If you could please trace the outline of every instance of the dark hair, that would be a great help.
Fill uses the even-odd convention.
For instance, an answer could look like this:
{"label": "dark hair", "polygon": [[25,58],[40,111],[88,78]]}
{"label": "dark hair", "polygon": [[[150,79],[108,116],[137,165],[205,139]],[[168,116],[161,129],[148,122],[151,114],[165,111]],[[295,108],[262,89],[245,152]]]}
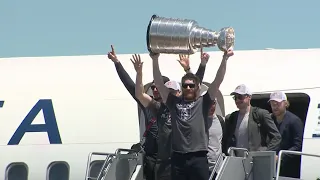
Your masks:
{"label": "dark hair", "polygon": [[181,82],[183,85],[184,81],[189,80],[193,80],[195,83],[197,87],[200,83],[200,80],[197,76],[192,73],[188,73],[186,74],[182,77]]}

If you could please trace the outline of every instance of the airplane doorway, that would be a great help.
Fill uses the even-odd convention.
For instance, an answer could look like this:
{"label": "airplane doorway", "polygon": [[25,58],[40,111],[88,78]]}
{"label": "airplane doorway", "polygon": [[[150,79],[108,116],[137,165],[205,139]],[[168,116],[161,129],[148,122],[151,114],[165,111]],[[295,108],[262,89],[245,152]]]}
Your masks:
{"label": "airplane doorway", "polygon": [[[294,114],[300,118],[303,124],[303,132],[306,123],[306,119],[309,107],[310,99],[310,98],[307,94],[303,93],[286,93],[287,98],[289,102],[289,106],[288,111],[289,111]],[[252,95],[251,104],[253,106],[259,107],[267,110],[271,113],[272,112],[270,104],[268,102],[270,95],[270,93],[266,94],[256,94]],[[300,177],[301,169],[301,156],[297,156],[297,164],[298,162],[300,167],[299,170],[300,170],[299,175]],[[302,147],[304,138],[302,136]]]}
{"label": "airplane doorway", "polygon": [[[286,95],[290,105],[288,110],[299,117],[303,122],[304,126],[305,125],[306,119],[310,101],[310,97],[307,94],[303,93],[286,93]],[[266,94],[254,94],[252,95],[251,104],[253,106],[259,107],[268,110],[271,114],[271,107],[269,103],[268,102],[270,95],[270,93]]]}

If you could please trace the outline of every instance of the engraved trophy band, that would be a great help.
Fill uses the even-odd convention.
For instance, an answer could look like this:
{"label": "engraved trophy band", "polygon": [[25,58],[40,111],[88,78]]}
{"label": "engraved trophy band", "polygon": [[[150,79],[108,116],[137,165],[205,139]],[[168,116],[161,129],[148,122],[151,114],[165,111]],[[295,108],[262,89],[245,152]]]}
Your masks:
{"label": "engraved trophy band", "polygon": [[233,27],[224,27],[218,32],[198,26],[197,22],[193,20],[161,17],[153,15],[149,23],[146,36],[147,42],[147,47],[149,52],[152,53],[180,54],[194,54],[201,47],[212,47],[217,45],[221,51],[226,51],[234,46],[235,34]]}

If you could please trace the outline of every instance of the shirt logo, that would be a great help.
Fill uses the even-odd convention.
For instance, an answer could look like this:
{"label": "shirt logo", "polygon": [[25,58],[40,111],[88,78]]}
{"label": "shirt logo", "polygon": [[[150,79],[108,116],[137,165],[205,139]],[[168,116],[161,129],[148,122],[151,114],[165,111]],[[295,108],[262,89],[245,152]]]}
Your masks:
{"label": "shirt logo", "polygon": [[196,102],[191,102],[193,103],[183,104],[178,104],[176,105],[178,116],[180,120],[185,121],[189,120],[191,116],[191,110],[195,103]]}
{"label": "shirt logo", "polygon": [[165,112],[161,114],[160,118],[166,122],[167,123],[171,123],[171,116],[169,112],[167,111],[165,111]]}

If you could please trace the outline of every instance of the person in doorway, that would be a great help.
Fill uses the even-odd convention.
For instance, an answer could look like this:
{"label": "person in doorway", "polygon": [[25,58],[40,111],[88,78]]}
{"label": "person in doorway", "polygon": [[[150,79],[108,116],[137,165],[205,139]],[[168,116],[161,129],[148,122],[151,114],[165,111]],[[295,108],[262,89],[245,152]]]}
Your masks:
{"label": "person in doorway", "polygon": [[[257,151],[262,150],[276,151],[280,148],[281,136],[274,122],[271,117],[270,113],[266,110],[256,107],[251,106],[251,98],[252,94],[247,85],[241,84],[231,93],[235,101],[236,105],[239,110],[232,113],[226,118],[225,125],[225,131],[223,139],[223,152],[228,155],[228,148],[231,147],[244,148],[250,151]],[[243,151],[239,152],[236,151],[237,156],[243,156]]]}
{"label": "person in doorway", "polygon": [[208,148],[208,154],[207,154],[209,165],[209,172],[210,176],[213,172],[214,174],[213,178],[214,180],[217,174],[216,171],[214,173],[213,170],[217,163],[217,161],[220,155],[222,155],[222,141],[224,125],[224,121],[223,117],[215,113],[216,106],[217,100],[215,99],[212,103],[211,107],[209,111],[208,122],[209,139]]}
{"label": "person in doorway", "polygon": [[[227,51],[224,55],[216,76],[214,81],[210,85],[205,96],[199,96],[199,89],[200,81],[198,77],[192,73],[188,73],[183,76],[181,80],[182,86],[182,93],[179,97],[172,95],[168,89],[161,80],[161,72],[160,72],[158,59],[160,54],[149,53],[153,61],[153,74],[155,83],[161,95],[163,101],[167,106],[170,112],[172,124],[172,152],[171,158],[172,180],[183,180],[190,179],[205,180],[209,180],[209,169],[207,156],[208,150],[208,136],[207,121],[208,115],[212,102],[215,98],[221,83],[223,81],[226,69],[227,60],[233,53],[233,51]],[[203,58],[209,59],[209,54],[201,52],[202,59]]]}
{"label": "person in doorway", "polygon": [[[271,106],[272,110],[272,117],[280,132],[282,137],[282,139],[279,150],[302,151],[303,129],[303,125],[302,121],[299,117],[287,110],[289,107],[289,103],[287,97],[285,93],[280,91],[275,91],[277,92],[271,93],[269,102]],[[280,176],[295,178],[300,178],[300,172],[301,156],[284,154],[281,160]]]}

